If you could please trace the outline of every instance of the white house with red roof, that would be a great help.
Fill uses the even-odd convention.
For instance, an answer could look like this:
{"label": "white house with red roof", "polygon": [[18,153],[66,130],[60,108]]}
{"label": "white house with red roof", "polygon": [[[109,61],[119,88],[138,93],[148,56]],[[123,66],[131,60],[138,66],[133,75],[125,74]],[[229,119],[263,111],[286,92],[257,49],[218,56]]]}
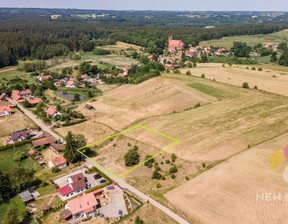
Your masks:
{"label": "white house with red roof", "polygon": [[44,79],[45,80],[53,79],[51,75],[41,75],[36,77],[41,83]]}
{"label": "white house with red roof", "polygon": [[98,206],[98,203],[95,197],[93,192],[92,192],[88,194],[84,194],[83,196],[70,200],[65,206],[65,209],[69,209],[71,212],[73,217],[75,218],[83,216],[89,217],[89,215],[93,215],[95,212]]}
{"label": "white house with red roof", "polygon": [[65,156],[62,155],[55,157],[50,160],[49,159],[48,165],[50,168],[55,167],[59,168],[59,169],[63,168],[67,166],[67,160],[63,157]]}
{"label": "white house with red roof", "polygon": [[67,178],[68,185],[65,186],[57,189],[59,198],[62,200],[66,200],[67,199],[73,197],[78,194],[81,193],[86,190],[86,179],[82,172],[78,174],[74,175]]}
{"label": "white house with red roof", "polygon": [[75,83],[76,82],[71,80],[66,83],[66,87],[71,88],[76,88]]}
{"label": "white house with red roof", "polygon": [[10,115],[11,114],[11,110],[10,105],[6,105],[4,106],[0,106],[0,117]]}
{"label": "white house with red roof", "polygon": [[50,107],[46,110],[46,114],[52,116],[52,118],[53,118],[57,116],[61,116],[62,115],[61,112],[60,112],[56,109],[52,107]]}

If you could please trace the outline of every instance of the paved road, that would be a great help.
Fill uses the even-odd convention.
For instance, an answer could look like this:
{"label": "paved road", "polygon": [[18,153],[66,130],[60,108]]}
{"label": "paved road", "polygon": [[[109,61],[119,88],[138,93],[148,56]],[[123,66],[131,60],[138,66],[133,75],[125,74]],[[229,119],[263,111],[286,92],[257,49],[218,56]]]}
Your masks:
{"label": "paved road", "polygon": [[96,164],[91,161],[87,159],[86,162],[88,167],[97,166],[97,167],[100,171],[104,173],[114,181],[118,183],[121,187],[125,188],[136,195],[140,198],[141,198],[145,201],[148,201],[149,199],[149,203],[150,203],[165,213],[172,218],[177,222],[181,224],[189,224],[188,222],[173,212],[169,209],[159,203],[148,196],[144,194],[132,186],[127,183],[123,180],[119,178],[116,178],[109,173],[107,171],[100,167]]}
{"label": "paved road", "polygon": [[[26,115],[35,123],[45,132],[47,132],[51,135],[55,137],[56,139],[60,139],[61,142],[64,142],[63,138],[57,134],[52,131],[51,129],[44,125],[44,123],[42,123],[42,121],[38,119],[35,115],[23,107],[21,104],[17,103],[16,104],[21,111]],[[11,99],[8,98],[8,101],[13,104],[15,104],[15,102]]]}

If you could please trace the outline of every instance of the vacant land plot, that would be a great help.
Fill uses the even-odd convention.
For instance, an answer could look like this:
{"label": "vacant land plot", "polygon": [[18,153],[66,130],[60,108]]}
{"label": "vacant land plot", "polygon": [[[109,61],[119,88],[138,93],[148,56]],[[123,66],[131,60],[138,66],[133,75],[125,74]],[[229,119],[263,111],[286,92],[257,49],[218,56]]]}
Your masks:
{"label": "vacant land plot", "polygon": [[[180,208],[192,217],[197,219],[202,223],[221,223],[225,224],[238,223],[288,223],[287,215],[288,203],[286,196],[288,184],[283,179],[282,170],[276,173],[269,166],[269,159],[275,150],[281,150],[288,144],[288,134],[282,136],[251,149],[231,158],[228,160],[177,188],[165,195],[174,205]],[[267,193],[282,195],[280,200],[270,200],[265,200],[257,199],[257,195],[261,195]]]}
{"label": "vacant land plot", "polygon": [[198,103],[205,103],[215,101],[216,97],[209,96],[194,89],[187,86],[186,84],[179,80],[168,79],[159,77],[154,79],[149,80],[138,85],[126,85],[115,88],[99,97],[96,102],[90,104],[94,106],[95,110],[89,111],[82,106],[78,108],[85,116],[93,118],[97,122],[103,123],[118,130],[122,130],[136,121],[144,118],[161,114],[170,113],[188,108],[193,107]]}
{"label": "vacant land plot", "polygon": [[[171,146],[178,142],[146,129],[142,127],[138,127],[128,131],[115,137],[106,140],[98,144],[98,146],[90,146],[97,152],[97,156],[92,159],[108,170],[117,176],[124,173],[145,161],[147,155],[153,156],[161,152]],[[138,148],[136,150],[140,156],[139,163],[129,166],[125,166],[124,155],[135,146]],[[138,135],[140,129],[145,131],[141,131],[141,136]],[[146,171],[142,174],[147,173]],[[140,167],[137,167],[138,170]],[[140,166],[144,166],[143,164]]]}
{"label": "vacant land plot", "polygon": [[247,66],[241,65],[237,66],[237,65],[222,67],[222,64],[215,64],[211,63],[209,64],[202,64],[198,67],[193,69],[182,69],[181,71],[184,73],[189,70],[191,71],[192,75],[199,76],[199,77],[203,74],[205,74],[205,77],[213,80],[238,86],[242,86],[243,82],[247,82],[252,89],[255,85],[259,89],[283,95],[288,96],[288,89],[285,87],[288,86],[288,73],[284,71],[279,71],[277,66],[269,66],[265,67],[261,66],[255,66],[264,68],[264,71],[255,71],[250,69],[254,66],[248,66],[249,69],[246,69]]}
{"label": "vacant land plot", "polygon": [[2,117],[0,117],[0,131],[1,129],[0,137],[2,138],[2,142],[1,140],[0,144],[4,144],[4,142],[8,140],[8,135],[15,131],[21,130],[26,128],[27,129],[32,128],[30,127],[35,127],[35,125],[28,117],[23,114],[17,109],[12,109],[13,112],[15,112],[14,114]]}
{"label": "vacant land plot", "polygon": [[169,224],[174,224],[176,223],[174,220],[164,213],[149,203],[147,205],[146,203],[143,207],[130,217],[126,219],[123,223],[126,224],[134,223],[137,216],[139,216],[142,221],[143,219],[144,223],[150,223]]}
{"label": "vacant land plot", "polygon": [[69,131],[70,131],[74,134],[82,134],[84,135],[86,139],[88,144],[90,144],[96,141],[112,135],[114,133],[112,129],[100,123],[96,123],[94,119],[96,118],[90,116],[86,122],[70,126],[64,127],[62,127],[58,129],[56,129],[57,132],[64,137],[65,137],[68,132]]}
{"label": "vacant land plot", "polygon": [[220,39],[200,42],[199,46],[214,46],[225,47],[230,49],[233,45],[233,42],[238,41],[246,42],[249,46],[254,46],[260,43],[264,44],[265,43],[269,43],[278,44],[282,42],[287,42],[288,35],[288,31],[287,29],[282,31],[269,34],[265,34],[253,35],[249,36],[247,35],[241,36],[225,37]]}

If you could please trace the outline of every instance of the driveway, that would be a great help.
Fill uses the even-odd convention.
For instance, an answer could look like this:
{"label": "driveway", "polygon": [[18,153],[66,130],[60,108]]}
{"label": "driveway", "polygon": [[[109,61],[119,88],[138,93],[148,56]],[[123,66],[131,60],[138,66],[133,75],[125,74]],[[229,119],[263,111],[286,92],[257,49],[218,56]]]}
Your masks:
{"label": "driveway", "polygon": [[68,183],[67,178],[68,180],[68,177],[81,173],[83,173],[83,174],[87,179],[87,183],[89,183],[91,184],[91,188],[95,187],[96,186],[100,185],[100,181],[101,179],[96,180],[92,177],[96,174],[85,174],[85,172],[86,168],[81,168],[83,169],[80,169],[74,172],[62,177],[55,180],[53,181],[58,185],[59,185],[60,188],[66,186]]}
{"label": "driveway", "polygon": [[123,214],[123,216],[127,214],[128,214],[124,198],[124,194],[122,190],[119,187],[115,186],[115,190],[107,191],[110,196],[111,200],[111,201],[108,205],[104,205],[98,209],[105,217],[114,218],[118,217],[118,211],[121,210],[122,210]]}

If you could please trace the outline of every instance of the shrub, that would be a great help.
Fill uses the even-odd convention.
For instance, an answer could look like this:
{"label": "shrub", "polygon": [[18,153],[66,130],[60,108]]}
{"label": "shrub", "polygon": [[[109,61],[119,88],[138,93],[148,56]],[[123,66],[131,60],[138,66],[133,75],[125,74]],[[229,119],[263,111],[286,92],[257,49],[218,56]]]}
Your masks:
{"label": "shrub", "polygon": [[262,68],[258,68],[258,71],[263,71],[263,69]]}
{"label": "shrub", "polygon": [[96,55],[108,55],[112,53],[110,52],[112,51],[103,49],[97,48],[96,47],[93,51],[93,54]]}
{"label": "shrub", "polygon": [[43,187],[47,186],[48,184],[46,181],[42,181],[40,186]]}
{"label": "shrub", "polygon": [[162,177],[163,176],[159,173],[160,172],[155,169],[152,175],[152,179],[155,179],[160,180]]}
{"label": "shrub", "polygon": [[172,179],[175,179],[176,177],[173,173],[171,176]]}
{"label": "shrub", "polygon": [[258,87],[256,86],[255,85],[253,89],[258,90]]}
{"label": "shrub", "polygon": [[52,173],[56,173],[60,172],[60,169],[57,167],[53,167],[52,169]]}
{"label": "shrub", "polygon": [[206,166],[205,162],[203,162],[202,165],[203,168],[207,167]]}
{"label": "shrub", "polygon": [[177,173],[178,172],[178,168],[175,166],[174,166],[170,168],[169,172],[170,174]]}
{"label": "shrub", "polygon": [[157,188],[160,188],[161,186],[160,182],[159,184],[158,182],[156,185]]}
{"label": "shrub", "polygon": [[201,78],[205,78],[205,74],[203,74],[202,73]]}
{"label": "shrub", "polygon": [[245,81],[242,85],[242,89],[243,88],[249,89],[249,84],[246,82]]}
{"label": "shrub", "polygon": [[[146,163],[145,161],[144,165],[147,166],[149,166],[151,163],[151,165],[155,162],[154,158],[150,159],[152,156],[151,155],[147,155],[145,158]],[[148,160],[149,159],[151,160]],[[146,161],[147,160],[149,161]]]}
{"label": "shrub", "polygon": [[124,156],[125,165],[127,166],[131,166],[135,165],[139,163],[140,157],[139,152],[138,154],[137,150],[134,149],[130,149]]}
{"label": "shrub", "polygon": [[175,162],[177,157],[173,152],[171,156],[172,162]]}
{"label": "shrub", "polygon": [[17,151],[19,152],[14,153],[13,160],[14,158],[14,161],[20,162],[21,161],[26,158],[27,158],[27,156],[25,152]]}
{"label": "shrub", "polygon": [[191,72],[189,71],[187,71],[186,74],[187,75],[191,76]]}
{"label": "shrub", "polygon": [[170,164],[170,160],[168,159],[166,160],[165,161],[166,164]]}
{"label": "shrub", "polygon": [[254,67],[252,67],[251,70],[256,70],[256,68]]}

